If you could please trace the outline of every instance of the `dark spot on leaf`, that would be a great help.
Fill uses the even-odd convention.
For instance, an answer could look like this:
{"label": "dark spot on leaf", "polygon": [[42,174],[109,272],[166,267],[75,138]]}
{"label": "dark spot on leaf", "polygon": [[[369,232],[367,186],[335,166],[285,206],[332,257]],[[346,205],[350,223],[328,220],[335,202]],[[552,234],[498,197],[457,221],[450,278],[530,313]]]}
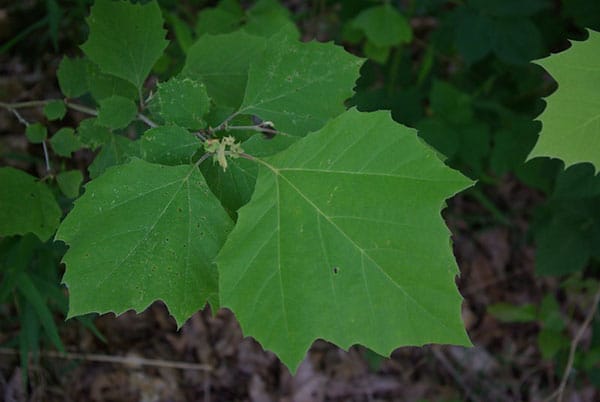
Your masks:
{"label": "dark spot on leaf", "polygon": [[30,197],[35,198],[35,196],[36,198],[35,193],[30,193]]}
{"label": "dark spot on leaf", "polygon": [[334,274],[338,274],[339,272],[339,267],[335,266],[334,268],[333,266],[333,272]]}
{"label": "dark spot on leaf", "polygon": [[181,212],[182,212],[182,208],[178,208],[178,211]]}

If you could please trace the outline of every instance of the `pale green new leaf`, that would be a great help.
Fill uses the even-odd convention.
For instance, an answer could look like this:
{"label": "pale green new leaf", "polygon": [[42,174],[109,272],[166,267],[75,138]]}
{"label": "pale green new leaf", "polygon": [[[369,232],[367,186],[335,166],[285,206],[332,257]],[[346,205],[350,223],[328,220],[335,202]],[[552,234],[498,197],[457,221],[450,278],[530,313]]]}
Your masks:
{"label": "pale green new leaf", "polygon": [[320,43],[316,42],[302,43],[284,34],[279,34],[270,38],[267,44],[267,49],[261,57],[256,57],[250,65],[246,90],[240,113],[257,115],[264,120],[272,121],[278,130],[297,136],[302,136],[323,126],[327,120],[345,111],[344,101],[352,96],[354,83],[358,77],[360,67],[364,60],[350,54],[342,48],[331,43]]}
{"label": "pale green new leaf", "polygon": [[558,83],[558,90],[548,98],[546,109],[540,117],[543,125],[539,140],[529,157],[544,156],[557,157],[563,160],[567,166],[581,162],[592,162],[597,171],[600,167],[600,94],[597,89],[600,84],[600,33],[590,31],[590,38],[584,42],[572,42],[572,47],[562,53],[551,56],[538,62],[549,72]]}
{"label": "pale green new leaf", "polygon": [[217,291],[217,273],[213,260],[231,228],[232,222],[209,190],[197,167],[188,165],[173,167],[158,165],[136,159],[127,164],[111,168],[87,185],[84,195],[77,200],[73,209],[60,226],[56,238],[65,241],[70,248],[64,256],[66,271],[64,280],[69,290],[70,304],[69,317],[92,312],[114,312],[118,314],[130,309],[140,311],[156,300],[164,300],[179,326],[209,300],[214,302]]}
{"label": "pale green new leaf", "polygon": [[90,32],[88,39],[81,47],[90,60],[98,65],[103,72],[122,78],[130,82],[139,89],[168,44],[165,38],[166,32],[163,28],[163,20],[161,11],[156,1],[152,1],[143,5],[135,4],[125,1],[98,0],[92,7],[90,15],[87,20]]}
{"label": "pale green new leaf", "polygon": [[293,372],[315,338],[323,338],[344,348],[359,343],[385,356],[398,346],[434,343],[470,344],[461,319],[461,297],[454,282],[458,271],[451,249],[448,232],[440,213],[446,199],[472,183],[460,174],[446,167],[436,156],[434,151],[419,141],[415,131],[393,122],[388,112],[362,113],[352,109],[328,123],[323,129],[304,138],[272,157],[261,159],[255,192],[250,202],[240,209],[237,224],[217,258],[221,304],[235,313],[246,335],[254,336],[265,348],[275,352]]}
{"label": "pale green new leaf", "polygon": [[23,235],[30,232],[35,234],[43,241],[47,240],[54,232],[58,226],[62,212],[52,193],[45,183],[37,181],[35,177],[12,167],[2,167],[0,171],[0,193],[0,236]]}
{"label": "pale green new leaf", "polygon": [[241,31],[219,35],[203,35],[189,50],[186,61],[182,71],[182,76],[203,82],[206,86],[209,95],[218,105],[236,108],[240,105],[247,83],[249,65],[252,60],[260,56],[263,52],[266,42],[265,38],[249,35]]}

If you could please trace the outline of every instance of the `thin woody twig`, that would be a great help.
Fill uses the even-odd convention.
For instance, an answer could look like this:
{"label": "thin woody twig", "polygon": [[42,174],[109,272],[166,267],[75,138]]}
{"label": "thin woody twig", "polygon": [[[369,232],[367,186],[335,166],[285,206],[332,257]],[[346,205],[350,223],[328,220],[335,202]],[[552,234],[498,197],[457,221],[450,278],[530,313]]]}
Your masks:
{"label": "thin woody twig", "polygon": [[549,397],[544,400],[548,402],[556,398],[556,402],[562,402],[565,390],[569,377],[571,371],[573,367],[577,347],[583,336],[586,330],[590,326],[598,307],[599,302],[600,304],[600,286],[594,295],[591,307],[584,321],[578,330],[571,342],[568,358],[560,384],[556,391],[552,393]]}
{"label": "thin woody twig", "polygon": [[[121,356],[94,354],[86,354],[65,352],[47,351],[41,351],[40,354],[50,358],[56,358],[70,360],[80,360],[94,362],[120,364],[134,366],[145,366],[180,369],[185,370],[212,371],[213,369],[210,365],[204,364],[183,362],[157,359],[153,359],[131,356]],[[14,349],[6,348],[0,348],[0,354],[11,355],[18,355],[19,351]]]}

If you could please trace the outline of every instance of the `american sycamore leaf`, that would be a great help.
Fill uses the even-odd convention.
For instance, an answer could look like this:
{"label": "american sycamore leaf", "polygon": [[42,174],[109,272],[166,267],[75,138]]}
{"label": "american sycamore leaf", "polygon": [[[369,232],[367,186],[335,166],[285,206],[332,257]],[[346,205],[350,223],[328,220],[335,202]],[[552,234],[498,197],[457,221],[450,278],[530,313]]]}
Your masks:
{"label": "american sycamore leaf", "polygon": [[58,226],[62,212],[52,193],[45,183],[40,182],[34,177],[20,170],[9,167],[2,167],[0,171],[0,193],[0,236],[23,235],[27,233],[33,233],[45,242],[54,232]]}
{"label": "american sycamore leaf", "polygon": [[246,335],[254,336],[265,348],[274,352],[294,372],[314,339],[322,338],[347,349],[354,344],[362,344],[385,356],[399,346],[432,343],[470,344],[461,319],[461,297],[454,282],[458,271],[450,246],[449,233],[440,214],[445,199],[472,184],[467,178],[445,166],[431,149],[418,139],[415,131],[395,123],[387,112],[362,113],[351,109],[328,123],[322,130],[311,134],[274,156],[256,160],[260,165],[255,191],[249,203],[238,211],[238,222],[217,258],[221,304],[235,313]]}
{"label": "american sycamore leaf", "polygon": [[238,113],[257,115],[262,119],[274,122],[276,129],[297,136],[302,136],[323,126],[327,120],[340,114],[345,110],[344,101],[352,96],[352,89],[359,74],[359,70],[364,60],[350,54],[342,48],[331,43],[319,43],[315,42],[303,43],[285,34],[278,34],[268,40],[267,49],[261,57],[257,57],[251,62],[248,74],[248,81],[242,105]]}
{"label": "american sycamore leaf", "polygon": [[101,149],[92,163],[88,168],[90,178],[94,179],[99,176],[108,168],[115,165],[119,165],[128,162],[130,158],[140,156],[140,141],[133,141],[126,136],[114,134],[110,134],[109,139],[101,148]]}
{"label": "american sycamore leaf", "polygon": [[217,291],[217,272],[213,262],[233,223],[208,188],[197,167],[189,165],[171,167],[152,164],[136,158],[129,163],[108,169],[104,174],[87,185],[83,196],[79,198],[57,232],[56,238],[65,241],[69,248],[63,259],[67,267],[63,280],[69,289],[70,303],[69,317],[92,312],[113,312],[119,314],[129,309],[140,311],[156,300],[164,301],[179,325],[209,301],[215,304]]}
{"label": "american sycamore leaf", "polygon": [[205,85],[203,83],[187,78],[178,78],[176,77],[158,85],[158,89],[152,101],[152,105],[165,122],[173,124],[190,129],[196,129],[204,128],[206,124],[202,117],[209,111],[210,106],[210,102]]}
{"label": "american sycamore leaf", "polygon": [[573,42],[570,49],[537,62],[549,72],[558,83],[558,90],[548,98],[546,110],[541,114],[542,129],[539,140],[528,158],[543,156],[557,157],[563,160],[567,166],[581,162],[590,162],[595,165],[596,170],[600,169],[600,95],[597,88],[600,83],[600,33],[589,31],[589,39],[584,42]]}
{"label": "american sycamore leaf", "polygon": [[129,81],[139,90],[155,63],[161,56],[169,41],[165,39],[166,31],[163,27],[163,20],[161,11],[156,1],[151,1],[143,5],[135,4],[125,1],[98,0],[92,7],[90,15],[87,20],[90,32],[88,39],[81,47],[90,60],[99,66],[101,71]]}
{"label": "american sycamore leaf", "polygon": [[183,128],[176,126],[160,126],[146,131],[140,141],[141,157],[149,162],[167,165],[176,165],[189,164],[192,162],[192,158],[202,147],[200,140],[195,136]]}
{"label": "american sycamore leaf", "polygon": [[203,35],[190,47],[181,75],[205,83],[209,97],[219,105],[238,108],[243,97],[247,82],[249,65],[252,60],[260,56],[265,48],[266,39],[261,37],[249,35],[241,31],[219,35]]}

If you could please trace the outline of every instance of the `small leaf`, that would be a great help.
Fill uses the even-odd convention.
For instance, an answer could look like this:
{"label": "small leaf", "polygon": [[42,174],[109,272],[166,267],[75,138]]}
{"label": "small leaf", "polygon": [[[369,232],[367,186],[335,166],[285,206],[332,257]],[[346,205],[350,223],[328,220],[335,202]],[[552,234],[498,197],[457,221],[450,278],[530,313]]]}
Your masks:
{"label": "small leaf", "polygon": [[302,43],[285,35],[277,35],[269,39],[266,52],[261,57],[257,57],[251,62],[248,74],[248,83],[242,105],[238,113],[256,115],[265,120],[272,121],[277,129],[286,133],[298,136],[302,136],[323,126],[327,120],[345,111],[344,101],[352,96],[352,89],[359,74],[359,70],[364,60],[350,54],[342,48],[329,43],[320,43],[314,42]]}
{"label": "small leaf", "polygon": [[0,236],[23,235],[30,232],[38,236],[41,240],[45,241],[53,234],[57,227],[62,213],[52,193],[44,183],[38,181],[33,177],[22,171],[9,167],[2,167],[0,171],[0,189],[10,189],[10,191],[0,191]]}
{"label": "small leaf", "polygon": [[153,99],[153,109],[155,109],[165,122],[173,124],[193,130],[197,130],[206,126],[203,116],[210,110],[210,102],[205,85],[203,83],[187,78],[182,79],[175,77],[166,82],[159,84],[158,89]]}
{"label": "small leaf", "polygon": [[188,77],[204,83],[211,99],[221,106],[239,107],[246,87],[249,63],[264,51],[266,42],[264,38],[249,35],[241,31],[220,35],[203,35],[189,50],[185,64],[181,73],[183,77]]}
{"label": "small leaf", "polygon": [[364,31],[366,36],[371,43],[376,46],[382,48],[399,45],[403,43],[409,43],[412,39],[412,30],[406,18],[393,7],[387,3],[386,4],[369,8],[361,12],[354,20],[353,26]]}
{"label": "small leaf", "polygon": [[140,141],[141,155],[148,162],[174,166],[172,165],[190,164],[194,155],[201,149],[201,144],[198,138],[181,127],[173,126],[163,126],[151,129],[145,132]]}
{"label": "small leaf", "polygon": [[461,318],[461,297],[456,288],[455,277],[458,271],[449,242],[449,233],[440,214],[444,200],[471,183],[468,179],[446,167],[429,147],[420,142],[414,131],[394,122],[387,112],[361,113],[352,109],[331,121],[321,130],[307,136],[276,155],[261,159],[256,188],[250,202],[240,209],[237,224],[217,258],[221,304],[235,313],[246,335],[254,336],[265,348],[273,351],[294,372],[311,343],[318,338],[330,341],[344,348],[359,343],[385,356],[398,346],[431,343],[469,344]]}
{"label": "small leaf", "polygon": [[163,28],[162,13],[156,1],[151,1],[143,5],[133,4],[126,1],[116,1],[100,0],[93,5],[87,21],[90,33],[88,39],[81,47],[90,60],[99,66],[102,72],[114,75],[130,82],[139,90],[150,72],[154,64],[161,56],[168,43],[165,39],[166,32]]}
{"label": "small leaf", "polygon": [[75,135],[75,131],[69,127],[63,127],[54,134],[50,140],[50,143],[55,153],[61,156],[66,157],[71,157],[72,152],[79,150],[83,146],[79,140]]}
{"label": "small leaf", "polygon": [[100,100],[100,107],[98,116],[96,120],[96,124],[113,129],[123,128],[128,126],[130,122],[135,119],[137,112],[137,107],[133,101],[124,97],[118,96],[117,95]]}
{"label": "small leaf", "polygon": [[83,176],[80,170],[71,170],[59,173],[56,178],[59,187],[63,194],[69,198],[77,198],[80,192],[80,188],[83,181]]}
{"label": "small leaf", "polygon": [[96,118],[89,118],[80,122],[80,123],[77,129],[77,133],[80,140],[84,145],[94,150],[98,147],[110,141],[112,136],[111,131],[107,128],[96,124]]}
{"label": "small leaf", "polygon": [[47,137],[47,128],[43,125],[39,123],[34,123],[27,125],[25,133],[27,138],[31,143],[36,144],[41,143],[45,141]]}
{"label": "small leaf", "polygon": [[58,82],[62,93],[69,98],[75,98],[84,94],[88,91],[87,72],[89,61],[83,58],[70,58],[65,55],[61,61],[57,71]]}
{"label": "small leaf", "polygon": [[548,98],[546,109],[540,117],[543,125],[539,140],[529,157],[543,156],[558,157],[562,159],[567,166],[581,162],[592,162],[597,170],[600,169],[600,96],[597,89],[597,85],[600,81],[600,33],[589,31],[590,37],[586,42],[572,42],[571,48],[559,54],[554,55],[537,62],[551,74],[558,83],[558,90]]}
{"label": "small leaf", "polygon": [[64,241],[70,246],[63,260],[67,267],[63,280],[69,289],[70,301],[69,317],[92,312],[114,312],[118,314],[130,309],[140,311],[156,300],[163,300],[180,326],[209,300],[215,302],[217,290],[217,272],[212,262],[231,228],[232,222],[208,188],[197,168],[192,166],[165,167],[136,159],[127,164],[114,167],[87,185],[84,195],[77,200],[73,209],[60,226],[56,238]]}
{"label": "small leaf", "polygon": [[43,110],[44,114],[48,120],[57,120],[61,119],[65,116],[66,112],[66,107],[64,102],[60,100],[51,101],[46,104]]}

